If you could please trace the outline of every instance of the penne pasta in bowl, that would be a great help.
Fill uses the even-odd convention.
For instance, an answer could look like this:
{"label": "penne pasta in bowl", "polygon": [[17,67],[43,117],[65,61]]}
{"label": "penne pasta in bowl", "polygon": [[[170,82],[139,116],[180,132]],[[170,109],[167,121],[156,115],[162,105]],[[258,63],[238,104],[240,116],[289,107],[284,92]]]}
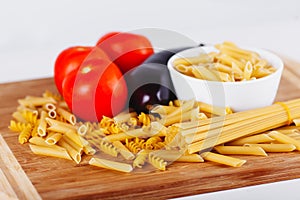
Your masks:
{"label": "penne pasta in bowl", "polygon": [[232,108],[235,112],[258,108],[271,105],[275,99],[284,66],[283,61],[276,55],[266,50],[255,48],[241,48],[230,42],[226,42],[213,46],[198,47],[185,50],[174,55],[168,62],[168,67],[171,77],[178,99],[183,100],[193,99],[210,104],[223,107],[228,106]]}

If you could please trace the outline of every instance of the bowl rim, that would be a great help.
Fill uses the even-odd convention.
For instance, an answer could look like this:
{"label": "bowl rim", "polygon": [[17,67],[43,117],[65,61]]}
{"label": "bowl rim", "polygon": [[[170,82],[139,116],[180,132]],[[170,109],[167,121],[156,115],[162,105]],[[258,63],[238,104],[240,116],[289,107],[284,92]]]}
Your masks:
{"label": "bowl rim", "polygon": [[190,81],[196,81],[202,83],[206,82],[210,84],[216,84],[233,85],[238,86],[236,85],[254,84],[258,83],[262,81],[267,81],[268,79],[272,79],[275,75],[281,76],[284,66],[283,60],[277,55],[267,50],[260,48],[248,47],[244,47],[242,46],[241,48],[254,51],[260,55],[262,51],[264,55],[265,54],[268,54],[273,57],[279,61],[278,66],[280,67],[276,68],[275,72],[271,74],[261,78],[253,80],[252,80],[233,82],[213,81],[200,79],[190,76],[184,74],[178,71],[174,68],[172,63],[174,59],[179,57],[183,57],[184,56],[179,56],[180,54],[191,51],[201,50],[207,53],[208,52],[204,50],[207,49],[213,49],[217,51],[218,51],[213,45],[212,46],[194,47],[187,49],[186,49],[175,54],[168,60],[167,66],[169,70],[174,72],[186,79]]}

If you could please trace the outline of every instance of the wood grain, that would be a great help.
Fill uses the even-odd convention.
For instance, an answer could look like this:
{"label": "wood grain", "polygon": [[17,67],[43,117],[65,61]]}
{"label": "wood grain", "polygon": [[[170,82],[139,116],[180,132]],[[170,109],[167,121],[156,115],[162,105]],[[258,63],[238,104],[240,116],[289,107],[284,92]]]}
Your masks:
{"label": "wood grain", "polygon": [[[28,177],[23,170],[13,154],[9,148],[1,135],[0,136],[0,149],[1,155],[0,153],[1,172],[3,173],[1,177],[2,182],[3,186],[1,190],[2,191],[7,195],[7,198],[12,198],[12,199],[17,197],[15,192],[11,192],[15,190],[18,194],[19,199],[31,200],[40,200],[41,198],[39,194],[37,193],[36,189],[32,184]],[[3,174],[5,173],[6,175]],[[10,181],[7,180],[9,179]]]}
{"label": "wood grain", "polygon": [[[11,118],[11,113],[16,110],[17,103],[17,99],[22,98],[26,95],[41,95],[45,90],[56,91],[52,78],[10,83],[0,85],[0,108],[1,114],[0,131],[9,147],[40,195],[44,199],[130,199],[134,198],[141,199],[162,199],[185,196],[236,188],[291,179],[300,178],[300,156],[299,152],[269,154],[269,157],[249,156],[238,156],[239,158],[246,159],[247,163],[240,168],[236,168],[228,167],[208,162],[198,164],[196,163],[175,163],[169,166],[166,172],[155,171],[144,173],[125,174],[85,165],[77,166],[71,161],[60,159],[34,155],[31,152],[28,145],[20,145],[17,141],[17,134],[9,131],[7,127]],[[286,60],[286,64],[276,100],[277,101],[283,101],[300,97],[300,64]]]}

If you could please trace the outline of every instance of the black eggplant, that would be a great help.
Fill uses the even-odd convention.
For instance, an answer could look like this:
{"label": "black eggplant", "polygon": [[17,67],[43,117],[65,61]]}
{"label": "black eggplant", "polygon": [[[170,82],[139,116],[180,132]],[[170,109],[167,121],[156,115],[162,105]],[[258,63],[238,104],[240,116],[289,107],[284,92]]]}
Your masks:
{"label": "black eggplant", "polygon": [[[127,84],[128,90],[128,106],[134,110],[139,113],[142,112],[149,113],[148,105],[156,105],[154,104],[167,105],[171,101],[177,99],[173,84],[167,67],[167,63],[170,58],[175,54],[186,49],[192,48],[194,47],[179,47],[181,48],[168,49],[154,54],[144,61],[144,63],[130,71],[125,74],[125,79]],[[201,43],[199,46],[203,46]]]}
{"label": "black eggplant", "polygon": [[169,72],[166,66],[161,64],[155,63],[145,63],[132,70],[125,74],[125,79],[127,84],[129,101],[128,102],[130,108],[134,109],[137,113],[143,112],[148,113],[148,105],[152,105],[157,104],[166,105],[169,101],[177,99],[176,97],[172,81],[171,80]]}

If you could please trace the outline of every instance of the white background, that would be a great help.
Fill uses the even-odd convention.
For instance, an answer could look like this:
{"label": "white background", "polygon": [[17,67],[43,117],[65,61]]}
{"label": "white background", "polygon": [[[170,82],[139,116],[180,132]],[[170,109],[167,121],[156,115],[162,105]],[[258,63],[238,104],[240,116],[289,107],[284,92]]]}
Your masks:
{"label": "white background", "polygon": [[[78,45],[94,45],[101,35],[111,31],[129,31],[144,28],[157,28],[175,31],[188,37],[195,41],[213,44],[229,40],[241,45],[265,48],[275,52],[289,57],[300,62],[300,0],[286,0],[282,1],[270,0],[253,0],[249,1],[227,0],[191,0],[187,1],[165,0],[153,0],[149,1],[135,0],[107,0],[103,1],[55,0],[48,1],[32,0],[20,1],[14,0],[0,0],[0,83],[52,76],[55,59],[59,52],[68,47]],[[223,192],[215,194],[198,196],[199,199],[218,199],[222,198],[241,199],[259,199],[265,197],[281,200],[283,191],[286,198],[300,196],[296,188],[300,186],[300,181],[290,181],[274,184]]]}

